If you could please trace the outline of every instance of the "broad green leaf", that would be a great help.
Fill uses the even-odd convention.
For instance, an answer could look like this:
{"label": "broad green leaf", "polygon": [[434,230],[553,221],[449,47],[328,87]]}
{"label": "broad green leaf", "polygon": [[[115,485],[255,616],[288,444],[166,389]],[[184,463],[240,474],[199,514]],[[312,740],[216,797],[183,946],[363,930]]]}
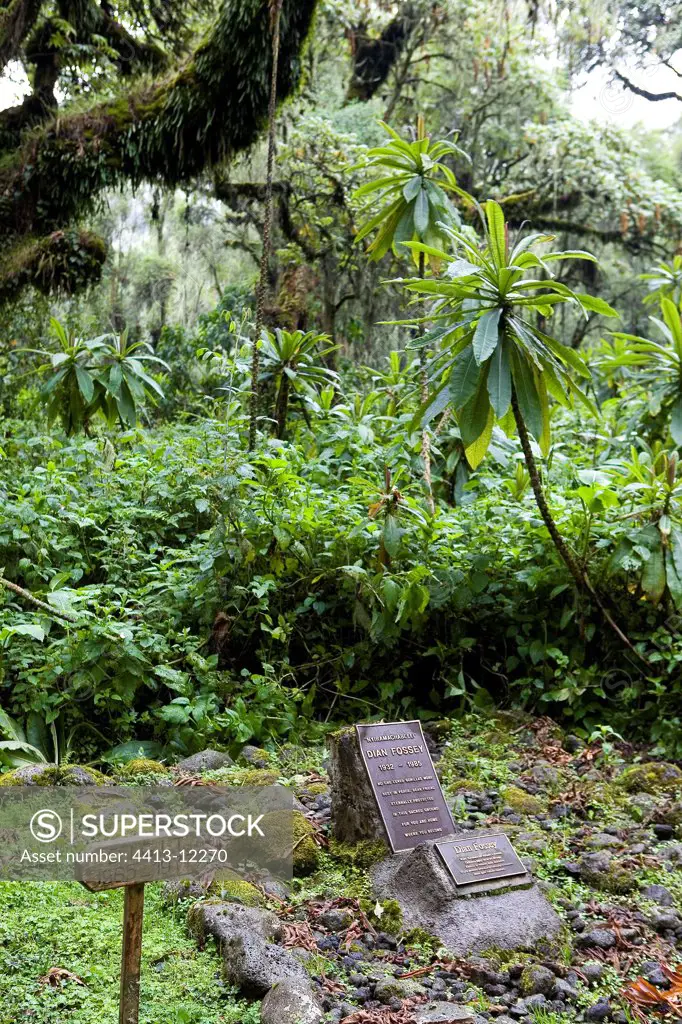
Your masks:
{"label": "broad green leaf", "polygon": [[498,308],[486,312],[480,317],[474,333],[472,348],[476,360],[479,365],[488,360],[498,344],[499,338],[499,324],[502,310]]}
{"label": "broad green leaf", "polygon": [[423,185],[423,180],[421,175],[415,174],[406,184],[403,189],[403,195],[406,201],[410,202],[416,198],[418,194],[422,189]]}
{"label": "broad green leaf", "polygon": [[465,450],[475,443],[485,432],[488,419],[492,412],[487,390],[487,365],[480,375],[476,392],[461,410],[457,414],[457,420]]}
{"label": "broad green leaf", "polygon": [[426,192],[422,187],[417,195],[414,207],[414,227],[419,236],[422,237],[428,228],[429,220],[429,203]]}
{"label": "broad green leaf", "polygon": [[520,411],[527,428],[532,435],[539,441],[543,432],[543,415],[541,402],[536,386],[532,368],[522,354],[517,349],[512,349],[511,369]]}
{"label": "broad green leaf", "polygon": [[552,261],[570,259],[580,259],[589,261],[595,263],[599,262],[593,254],[583,250],[565,250],[560,252],[555,252],[543,255],[542,259],[547,262]]}
{"label": "broad green leaf", "polygon": [[661,310],[666,324],[671,334],[676,350],[678,354],[682,352],[682,320],[677,306],[667,297],[661,298]]}
{"label": "broad green leaf", "polygon": [[481,368],[478,364],[471,346],[467,346],[458,356],[453,367],[449,382],[451,399],[454,409],[459,410],[467,404],[476,391],[481,373]]}
{"label": "broad green leaf", "polygon": [[26,737],[23,729],[19,723],[5,712],[1,707],[0,709],[0,733],[13,740],[21,741],[25,741]]}
{"label": "broad green leaf", "polygon": [[575,293],[576,297],[580,302],[584,308],[605,316],[619,318],[618,312],[606,302],[603,299],[583,293]]}
{"label": "broad green leaf", "polygon": [[397,517],[389,514],[385,518],[382,535],[385,551],[392,557],[397,556],[400,546],[401,534],[402,532],[398,524]]}
{"label": "broad green leaf", "polygon": [[672,406],[671,411],[670,431],[674,442],[678,446],[682,445],[682,395],[678,395]]}
{"label": "broad green leaf", "polygon": [[450,381],[446,380],[425,405],[421,406],[411,424],[411,428],[415,429],[426,425],[447,408],[451,402]]}
{"label": "broad green leaf", "polygon": [[28,623],[24,623],[10,627],[12,632],[19,635],[29,636],[41,642],[45,639],[45,632],[42,627],[36,624]]}
{"label": "broad green leaf", "polygon": [[415,231],[415,226],[412,206],[408,206],[402,216],[395,229],[393,239],[394,247],[406,241],[412,241]]}
{"label": "broad green leaf", "polygon": [[676,543],[678,549],[676,558],[672,548],[665,549],[665,561],[666,581],[669,592],[675,608],[679,611],[682,607],[682,575],[678,570],[678,564],[682,569],[682,539],[678,533]]}
{"label": "broad green leaf", "polygon": [[472,470],[477,468],[485,456],[491,441],[494,422],[494,413],[492,407],[489,405],[488,417],[483,431],[475,441],[465,448],[465,456]]}
{"label": "broad green leaf", "polygon": [[535,372],[534,379],[538,396],[540,401],[542,420],[542,429],[540,437],[538,439],[541,451],[545,458],[548,456],[550,447],[550,428],[549,405],[547,389],[545,381],[544,374]]}
{"label": "broad green leaf", "polygon": [[492,200],[488,200],[485,204],[485,209],[489,235],[489,243],[494,262],[499,270],[507,265],[506,253],[506,236],[504,214],[499,204]]}
{"label": "broad green leaf", "polygon": [[548,335],[538,331],[540,337],[554,355],[563,363],[567,364],[579,374],[582,378],[589,379],[591,376],[590,371],[578,353],[574,350],[564,345]]}
{"label": "broad green leaf", "polygon": [[655,603],[659,602],[665,590],[666,580],[663,546],[659,538],[658,544],[650,551],[650,555],[644,565],[641,581],[643,592]]}
{"label": "broad green leaf", "polygon": [[502,419],[509,408],[511,400],[511,376],[506,341],[501,340],[491,357],[487,383],[488,392],[491,404],[497,418]]}
{"label": "broad green leaf", "polygon": [[93,402],[95,387],[94,382],[90,374],[79,366],[76,366],[76,375],[80,391],[86,403]]}

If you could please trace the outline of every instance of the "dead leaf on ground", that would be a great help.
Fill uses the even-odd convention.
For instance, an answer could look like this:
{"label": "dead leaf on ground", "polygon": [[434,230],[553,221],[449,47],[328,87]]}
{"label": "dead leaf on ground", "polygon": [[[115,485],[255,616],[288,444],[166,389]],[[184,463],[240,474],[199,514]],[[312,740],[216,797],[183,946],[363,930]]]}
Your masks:
{"label": "dead leaf on ground", "polygon": [[296,921],[283,924],[284,934],[283,945],[290,948],[297,947],[316,952],[318,947],[310,926],[307,921]]}
{"label": "dead leaf on ground", "polygon": [[55,988],[59,987],[67,981],[73,981],[79,985],[86,986],[81,978],[74,973],[59,967],[52,967],[47,974],[38,979],[41,985],[49,985]]}
{"label": "dead leaf on ground", "polygon": [[659,989],[646,979],[641,976],[624,988],[622,994],[626,1001],[631,1005],[636,1016],[641,1020],[646,1019],[643,1010],[648,1009],[659,1010],[664,1013],[671,1013],[678,1017],[682,1017],[682,972],[676,971],[662,963],[661,970],[670,983],[670,987],[665,990]]}

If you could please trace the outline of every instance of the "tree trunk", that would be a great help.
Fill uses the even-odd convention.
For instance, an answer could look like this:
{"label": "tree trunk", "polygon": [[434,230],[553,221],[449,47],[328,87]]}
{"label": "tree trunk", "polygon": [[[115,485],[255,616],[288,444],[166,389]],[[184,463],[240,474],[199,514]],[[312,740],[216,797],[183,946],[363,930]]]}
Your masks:
{"label": "tree trunk", "polygon": [[[431,514],[435,514],[435,504],[433,496],[431,468],[431,441],[428,426],[424,426],[422,433],[420,454],[423,464],[423,476],[427,493],[427,501]],[[420,401],[423,406],[427,402],[429,393],[426,366],[426,350],[422,346],[419,353],[420,369]],[[419,253],[419,276],[422,280],[425,275],[425,258],[424,253]]]}
{"label": "tree trunk", "polygon": [[255,447],[259,399],[259,384],[260,356],[259,343],[264,323],[265,298],[267,286],[270,257],[273,201],[273,180],[276,131],[275,117],[276,113],[278,68],[279,60],[281,12],[283,0],[271,0],[271,16],[272,60],[268,117],[268,143],[265,212],[263,230],[259,280],[257,290],[257,297],[251,372],[251,394],[249,436],[248,447],[250,452]]}
{"label": "tree trunk", "polygon": [[535,458],[533,454],[528,431],[519,406],[515,388],[512,387],[511,405],[535,500],[541,515],[556,548],[579,588],[587,592],[595,602],[606,621],[622,642],[642,661],[646,662],[636,650],[605,607],[594,587],[587,573],[580,565],[560,533],[549,509]]}

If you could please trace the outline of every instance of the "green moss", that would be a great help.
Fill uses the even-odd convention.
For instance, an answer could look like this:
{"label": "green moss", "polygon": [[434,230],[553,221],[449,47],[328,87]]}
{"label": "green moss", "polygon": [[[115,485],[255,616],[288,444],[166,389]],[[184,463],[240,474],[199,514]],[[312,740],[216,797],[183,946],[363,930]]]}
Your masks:
{"label": "green moss", "polygon": [[236,902],[249,907],[263,907],[266,901],[260,891],[253,884],[241,879],[231,879],[212,883],[209,892],[232,902]]}
{"label": "green moss", "polygon": [[[403,923],[403,914],[399,903],[394,898],[378,902],[361,898],[359,902],[361,908],[371,923],[377,930],[396,935],[401,932]],[[377,905],[381,907],[381,912],[377,913]]]}
{"label": "green moss", "polygon": [[103,240],[89,231],[56,231],[42,238],[26,238],[13,248],[9,249],[6,257],[0,260],[0,301],[10,300],[29,283],[47,296],[55,292],[70,295],[74,294],[100,279],[107,253]]}
{"label": "green moss", "polygon": [[387,843],[382,840],[364,840],[356,844],[342,843],[331,837],[329,851],[333,858],[348,866],[363,869],[367,869],[387,856],[390,851]]}
{"label": "green moss", "polygon": [[664,762],[653,762],[640,765],[634,765],[624,770],[613,783],[616,788],[629,793],[643,792],[653,795],[666,792],[677,793],[682,789],[682,771],[674,765]]}
{"label": "green moss", "polygon": [[269,786],[277,784],[279,777],[278,773],[267,769],[254,769],[246,772],[242,775],[241,780],[242,784],[246,786],[251,786],[258,787]]}
{"label": "green moss", "polygon": [[318,868],[320,861],[320,850],[314,838],[315,830],[311,823],[301,811],[277,810],[264,814],[262,828],[273,851],[277,855],[293,845],[293,874],[298,877],[304,877],[312,873]]}
{"label": "green moss", "polygon": [[302,790],[313,796],[325,794],[329,792],[329,786],[324,783],[316,783],[302,787]]}
{"label": "green moss", "polygon": [[110,785],[112,780],[100,772],[89,767],[76,765],[59,766],[53,765],[41,765],[42,771],[29,781],[22,775],[24,768],[15,769],[0,776],[0,786],[6,787],[31,785],[40,787],[59,786],[82,785],[82,772],[87,774],[90,784],[95,785]]}
{"label": "green moss", "polygon": [[447,783],[447,791],[451,793],[464,792],[483,792],[484,788],[482,784],[474,780],[462,777],[457,777]]}
{"label": "green moss", "polygon": [[407,948],[416,948],[430,954],[435,953],[442,945],[441,940],[424,929],[418,927],[410,930],[403,935],[403,942]]}
{"label": "green moss", "polygon": [[120,774],[125,776],[146,775],[168,775],[168,768],[159,762],[151,759],[143,758],[136,758],[121,766],[120,770]]}
{"label": "green moss", "polygon": [[501,793],[501,797],[505,804],[510,807],[516,812],[522,814],[536,814],[541,813],[547,809],[546,803],[538,797],[534,796],[515,786],[509,785],[502,788]]}
{"label": "green moss", "polygon": [[601,891],[615,895],[624,895],[637,888],[637,883],[633,874],[616,862],[613,862],[606,871],[600,872],[595,871],[591,872],[583,867],[580,877],[590,886]]}

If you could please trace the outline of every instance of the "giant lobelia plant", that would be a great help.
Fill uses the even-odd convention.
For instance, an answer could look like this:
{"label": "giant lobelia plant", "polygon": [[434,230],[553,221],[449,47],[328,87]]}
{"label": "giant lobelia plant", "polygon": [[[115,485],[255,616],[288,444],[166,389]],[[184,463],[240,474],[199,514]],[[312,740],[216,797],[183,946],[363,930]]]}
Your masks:
{"label": "giant lobelia plant", "polygon": [[[551,235],[529,234],[510,245],[508,229],[501,206],[492,200],[480,207],[470,195],[465,200],[480,212],[484,238],[482,246],[465,231],[451,226],[443,228],[452,246],[452,253],[417,242],[404,243],[446,268],[439,278],[414,278],[404,282],[406,289],[434,300],[428,318],[439,323],[428,335],[429,342],[441,346],[430,367],[430,396],[416,417],[422,425],[448,408],[454,410],[469,466],[476,468],[486,455],[497,422],[508,435],[517,430],[537,506],[555,547],[580,588],[588,591],[622,641],[631,646],[595,591],[584,565],[567,546],[550,511],[531,441],[534,436],[543,455],[548,455],[551,437],[550,398],[567,407],[575,397],[595,415],[599,414],[577,380],[588,381],[591,373],[580,355],[548,334],[538,325],[551,317],[555,306],[571,302],[581,309],[612,317],[618,315],[604,300],[576,292],[553,278],[551,265],[556,261],[578,259],[596,262],[594,255],[580,250],[556,251],[540,255],[532,249],[553,240]],[[534,270],[544,271],[543,280],[532,276]]]}
{"label": "giant lobelia plant", "polygon": [[[425,243],[413,253],[420,279],[424,277],[426,261],[436,270],[438,265],[434,247],[445,245],[447,225],[460,224],[459,215],[448,194],[461,194],[454,173],[443,161],[446,156],[465,156],[453,142],[446,140],[434,141],[426,135],[423,117],[418,117],[415,141],[407,141],[384,122],[379,122],[391,138],[385,145],[369,150],[367,167],[378,170],[381,176],[362,185],[354,194],[354,198],[366,201],[364,213],[368,215],[357,232],[356,241],[361,242],[370,235],[374,236],[367,249],[368,258],[378,262],[390,249],[397,258],[404,258],[409,252],[403,245],[409,242]],[[420,452],[424,468],[424,478],[430,509],[434,511],[430,462],[430,441],[428,426],[424,425]],[[428,388],[425,366],[425,346],[419,342],[422,401],[426,399]]]}

